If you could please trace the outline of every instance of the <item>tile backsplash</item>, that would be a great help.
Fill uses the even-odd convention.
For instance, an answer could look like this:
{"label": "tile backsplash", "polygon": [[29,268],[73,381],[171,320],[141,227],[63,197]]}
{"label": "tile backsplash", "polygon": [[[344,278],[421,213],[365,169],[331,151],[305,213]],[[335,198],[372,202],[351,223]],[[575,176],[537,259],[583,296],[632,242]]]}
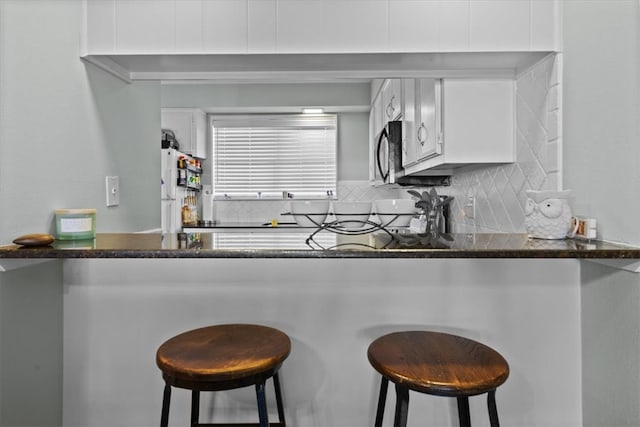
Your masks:
{"label": "tile backsplash", "polygon": [[[561,190],[561,100],[561,55],[551,55],[527,71],[518,76],[516,83],[516,148],[517,158],[515,163],[488,167],[466,167],[457,170],[452,178],[451,187],[439,189],[439,193],[448,194],[455,197],[451,208],[453,232],[525,232],[524,217],[524,208],[527,197],[526,190]],[[475,218],[469,218],[465,215],[464,207],[470,197],[475,197]]]}
{"label": "tile backsplash", "polygon": [[[454,196],[451,208],[452,231],[457,232],[524,232],[524,207],[526,200],[526,190],[561,190],[561,94],[561,55],[551,55],[530,69],[520,74],[516,82],[516,148],[517,158],[515,163],[486,167],[470,166],[457,169],[452,177],[451,186],[437,188],[438,193]],[[283,222],[292,221],[291,217],[280,215],[289,211],[288,201],[280,200],[262,201],[214,201],[214,217],[219,222],[265,222],[274,219]],[[410,197],[403,188],[372,188],[367,180],[359,181],[339,181],[337,192],[338,200],[357,201],[372,201],[378,199]],[[475,198],[475,218],[466,217],[464,208],[469,197]]]}

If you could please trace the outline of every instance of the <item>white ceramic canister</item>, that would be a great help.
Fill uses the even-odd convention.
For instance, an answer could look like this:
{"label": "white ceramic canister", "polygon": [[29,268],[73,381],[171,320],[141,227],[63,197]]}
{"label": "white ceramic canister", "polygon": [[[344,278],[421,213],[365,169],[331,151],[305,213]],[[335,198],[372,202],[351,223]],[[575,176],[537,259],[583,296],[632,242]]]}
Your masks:
{"label": "white ceramic canister", "polygon": [[526,193],[528,197],[525,207],[525,223],[527,231],[530,237],[542,239],[563,239],[570,236],[572,231],[572,215],[568,200],[571,194],[571,190],[559,191],[540,191],[528,190]]}

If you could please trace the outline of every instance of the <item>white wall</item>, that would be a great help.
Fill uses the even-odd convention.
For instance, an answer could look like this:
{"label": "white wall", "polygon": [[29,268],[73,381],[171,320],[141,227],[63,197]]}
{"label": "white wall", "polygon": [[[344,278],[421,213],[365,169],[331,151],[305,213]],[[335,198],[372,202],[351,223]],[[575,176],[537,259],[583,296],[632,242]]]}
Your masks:
{"label": "white wall", "polygon": [[[1,5],[0,41],[0,179],[0,243],[6,244],[19,235],[32,232],[52,232],[54,208],[97,208],[97,228],[98,232],[115,231],[133,231],[160,227],[159,179],[160,91],[158,82],[127,84],[79,60],[79,33],[81,26],[81,2],[77,0],[46,1],[42,0],[2,0]],[[107,175],[120,175],[121,198],[119,207],[107,208],[105,204],[105,179]]]}
{"label": "white wall", "polygon": [[[55,208],[96,207],[98,232],[140,230],[160,226],[159,189],[160,87],[158,83],[146,82],[129,85],[79,60],[79,38],[82,3],[78,0],[0,0],[0,244],[8,244],[18,235],[37,232],[53,232],[53,212]],[[60,263],[49,263],[0,274],[0,426],[45,426],[60,425],[62,421],[62,383],[61,374],[62,352],[62,276]],[[105,175],[120,175],[121,202],[119,207],[105,208]]]}
{"label": "white wall", "polygon": [[48,427],[62,425],[62,380],[63,351],[62,347],[63,325],[62,307],[63,303],[62,278],[62,261],[54,261],[36,265],[29,268],[0,273],[0,426],[13,427]]}
{"label": "white wall", "polygon": [[567,188],[574,188],[576,198],[583,206],[582,210],[598,219],[602,236],[609,240],[640,244],[640,228],[637,223],[640,206],[639,192],[640,188],[640,45],[637,38],[640,28],[639,4],[637,0],[615,1],[567,1],[564,7],[565,82],[566,86],[564,94],[565,112],[565,135],[567,142],[564,154]]}
{"label": "white wall", "polygon": [[[366,350],[372,340],[391,331],[425,328],[459,334],[486,343],[502,353],[510,365],[510,378],[497,390],[497,406],[503,426],[581,427],[579,262],[575,260],[450,259],[192,259],[171,260],[147,259],[143,260],[70,260],[64,263],[64,419],[67,426],[141,427],[159,424],[163,383],[154,359],[157,348],[165,340],[182,331],[210,324],[241,322],[264,324],[280,328],[292,338],[292,353],[282,366],[281,377],[288,424],[299,427],[351,427],[373,425],[380,378],[367,361]],[[202,394],[202,422],[221,422],[257,420],[254,391],[251,387],[228,393]],[[408,420],[410,426],[457,426],[456,400],[412,394]],[[188,419],[190,395],[183,390],[174,390],[169,425],[182,427]],[[486,396],[471,399],[473,425],[488,426]],[[384,426],[392,425],[393,386],[389,388]],[[273,411],[273,390],[270,382],[266,388]]]}
{"label": "white wall", "polygon": [[[598,220],[599,234],[602,239],[640,244],[640,229],[636,220],[640,215],[640,79],[640,4],[637,0],[565,1],[563,14],[564,62],[564,167],[565,187],[574,189],[580,213],[593,216]],[[585,263],[582,269],[581,305],[583,354],[583,402],[585,426],[640,426],[640,384],[640,333],[638,329],[640,308],[640,277],[636,274]]]}

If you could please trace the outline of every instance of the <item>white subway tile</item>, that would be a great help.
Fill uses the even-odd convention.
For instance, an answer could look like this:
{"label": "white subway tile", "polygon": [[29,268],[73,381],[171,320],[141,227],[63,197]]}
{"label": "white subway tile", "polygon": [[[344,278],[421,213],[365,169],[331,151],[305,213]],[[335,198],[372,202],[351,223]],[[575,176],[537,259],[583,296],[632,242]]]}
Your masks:
{"label": "white subway tile", "polygon": [[546,118],[547,116],[547,135],[549,141],[553,141],[561,136],[560,110],[555,110],[547,113]]}

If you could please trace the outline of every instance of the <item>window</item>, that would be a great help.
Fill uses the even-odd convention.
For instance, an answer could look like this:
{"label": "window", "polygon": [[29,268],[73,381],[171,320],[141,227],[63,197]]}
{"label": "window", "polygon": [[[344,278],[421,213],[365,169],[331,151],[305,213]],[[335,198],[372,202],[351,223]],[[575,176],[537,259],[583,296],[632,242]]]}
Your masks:
{"label": "window", "polygon": [[245,199],[268,198],[282,198],[284,193],[292,193],[295,198],[325,198],[336,193],[337,159],[336,161],[337,119],[335,115],[328,114],[306,115],[276,115],[258,114],[256,115],[236,115],[212,116],[211,121],[213,140],[213,175],[214,197],[219,198]]}

